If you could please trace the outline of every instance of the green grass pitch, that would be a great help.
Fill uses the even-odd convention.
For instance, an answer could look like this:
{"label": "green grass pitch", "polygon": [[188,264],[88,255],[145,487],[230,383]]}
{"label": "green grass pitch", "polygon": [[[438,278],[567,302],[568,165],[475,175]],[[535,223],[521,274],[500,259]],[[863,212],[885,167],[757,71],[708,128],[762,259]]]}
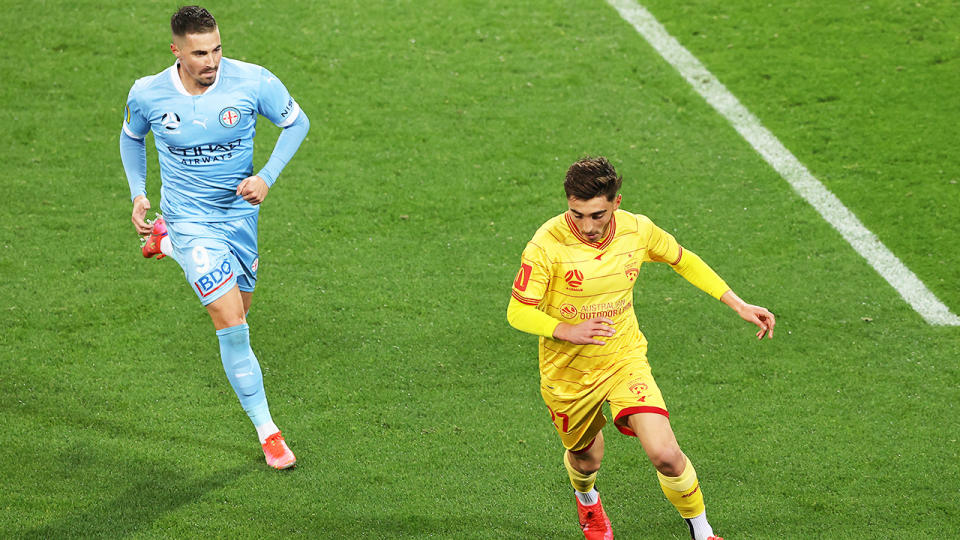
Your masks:
{"label": "green grass pitch", "polygon": [[[220,25],[225,55],[265,65],[284,81],[312,121],[310,136],[270,193],[261,213],[261,272],[250,321],[272,411],[300,460],[297,469],[280,474],[265,467],[251,428],[223,374],[211,325],[173,261],[144,261],[138,253],[117,142],[125,97],[134,80],[172,64],[167,26],[174,2],[14,1],[0,20],[0,164],[0,447],[0,537],[577,538],[580,534],[559,444],[537,390],[536,339],[509,328],[504,313],[522,247],[542,222],[565,209],[560,182],[567,165],[585,153],[607,155],[625,177],[623,208],[646,214],[710,263],[743,298],[777,313],[776,339],[757,344],[751,326],[660,264],[643,268],[634,303],[678,439],[697,467],[716,532],[730,538],[944,538],[955,534],[960,507],[960,327],[931,327],[759,157],[607,3],[596,1],[209,2]],[[643,4],[955,313],[960,312],[960,100],[960,9],[955,2],[649,2]],[[606,458],[598,482],[618,538],[686,539],[686,529],[662,494],[638,444],[608,428]],[[255,163],[265,162],[279,131],[262,119]],[[148,144],[151,202],[159,207],[159,183],[152,137]]]}

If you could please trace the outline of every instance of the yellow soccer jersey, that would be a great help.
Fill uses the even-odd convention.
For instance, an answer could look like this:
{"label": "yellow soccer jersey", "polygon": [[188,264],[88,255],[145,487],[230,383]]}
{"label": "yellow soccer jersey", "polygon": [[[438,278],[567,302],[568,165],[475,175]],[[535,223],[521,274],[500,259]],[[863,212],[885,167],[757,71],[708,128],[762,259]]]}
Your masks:
{"label": "yellow soccer jersey", "polygon": [[[523,252],[521,267],[512,290],[513,300],[535,307],[559,322],[575,324],[597,317],[611,318],[617,334],[602,339],[606,345],[576,345],[541,335],[539,343],[539,363],[542,381],[557,393],[573,396],[588,390],[605,376],[606,372],[620,360],[639,350],[641,355],[646,347],[646,339],[640,331],[633,307],[633,291],[642,263],[647,261],[666,262],[696,285],[717,298],[730,288],[693,253],[684,251],[672,236],[655,225],[645,216],[617,209],[610,222],[606,238],[592,243],[586,239],[564,213],[549,220],[536,233]],[[696,263],[688,270],[680,263],[682,259]]]}

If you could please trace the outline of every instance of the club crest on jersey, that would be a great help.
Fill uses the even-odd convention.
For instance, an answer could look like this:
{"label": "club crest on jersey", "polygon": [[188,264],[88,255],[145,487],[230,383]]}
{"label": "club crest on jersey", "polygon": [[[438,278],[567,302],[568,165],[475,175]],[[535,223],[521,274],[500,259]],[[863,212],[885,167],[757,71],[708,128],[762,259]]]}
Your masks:
{"label": "club crest on jersey", "polygon": [[234,274],[229,260],[224,260],[220,265],[196,280],[194,284],[201,297],[207,297],[228,282],[232,278]]}
{"label": "club crest on jersey", "polygon": [[582,284],[584,277],[583,273],[580,270],[574,269],[565,273],[564,278],[566,282],[569,289],[577,291],[583,290],[579,288]]}
{"label": "club crest on jersey", "polygon": [[160,122],[163,127],[168,130],[175,130],[179,128],[181,123],[181,120],[178,114],[174,112],[167,112],[162,115]]}
{"label": "club crest on jersey", "polygon": [[646,390],[648,389],[648,385],[641,381],[634,381],[629,388],[631,392],[635,394],[639,402],[645,402],[646,397]]}
{"label": "club crest on jersey", "polygon": [[219,115],[219,120],[222,126],[228,128],[232,128],[238,124],[241,118],[241,113],[236,107],[227,107],[222,109]]}
{"label": "club crest on jersey", "polygon": [[562,316],[566,319],[571,319],[577,316],[577,311],[576,307],[568,303],[564,303],[561,307],[560,311]]}
{"label": "club crest on jersey", "polygon": [[637,278],[639,271],[639,264],[635,260],[631,260],[625,264],[624,272],[627,278],[632,282]]}

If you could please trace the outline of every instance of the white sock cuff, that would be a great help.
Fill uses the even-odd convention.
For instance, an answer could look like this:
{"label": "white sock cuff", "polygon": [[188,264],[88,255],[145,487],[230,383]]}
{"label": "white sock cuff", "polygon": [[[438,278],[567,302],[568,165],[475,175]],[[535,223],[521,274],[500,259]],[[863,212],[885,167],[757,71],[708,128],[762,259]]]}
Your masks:
{"label": "white sock cuff", "polygon": [[261,444],[265,443],[267,438],[275,433],[280,431],[272,420],[266,423],[256,426],[257,433]]}
{"label": "white sock cuff", "polygon": [[715,535],[714,534],[713,529],[707,520],[705,512],[704,512],[692,518],[687,518],[686,520],[691,530],[692,535],[695,540],[705,540]]}
{"label": "white sock cuff", "polygon": [[589,492],[585,493],[581,492],[575,490],[575,495],[582,505],[586,506],[590,506],[596,504],[599,500],[599,495],[598,491],[593,487]]}
{"label": "white sock cuff", "polygon": [[160,240],[160,245],[161,253],[167,256],[171,256],[172,258],[173,252],[172,243],[169,236],[165,236]]}

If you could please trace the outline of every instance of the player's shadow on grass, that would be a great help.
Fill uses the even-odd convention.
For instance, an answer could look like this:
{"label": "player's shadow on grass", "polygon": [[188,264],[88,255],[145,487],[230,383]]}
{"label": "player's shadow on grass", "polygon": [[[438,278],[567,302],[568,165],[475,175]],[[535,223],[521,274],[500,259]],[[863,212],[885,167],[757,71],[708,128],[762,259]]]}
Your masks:
{"label": "player's shadow on grass", "polygon": [[[70,404],[55,403],[19,414],[35,417],[38,425],[46,425],[52,417],[56,419],[55,427],[74,426],[86,433],[93,429],[112,439],[146,441],[164,448],[179,445],[187,449],[201,443],[205,449],[216,450],[229,455],[243,455],[251,452],[250,440],[238,436],[232,439],[200,434],[190,430],[171,431],[146,428],[135,422],[112,419],[107,416],[94,415],[92,412],[74,407]],[[257,456],[260,451],[254,450]]]}
{"label": "player's shadow on grass", "polygon": [[117,493],[115,497],[77,511],[71,512],[55,521],[27,532],[26,538],[117,537],[129,535],[150,527],[153,522],[181,507],[195,503],[207,493],[218,490],[232,483],[251,470],[250,464],[246,463],[229,468],[216,470],[200,477],[185,477],[181,471],[170,469],[158,469],[155,464],[144,468],[136,483]]}

